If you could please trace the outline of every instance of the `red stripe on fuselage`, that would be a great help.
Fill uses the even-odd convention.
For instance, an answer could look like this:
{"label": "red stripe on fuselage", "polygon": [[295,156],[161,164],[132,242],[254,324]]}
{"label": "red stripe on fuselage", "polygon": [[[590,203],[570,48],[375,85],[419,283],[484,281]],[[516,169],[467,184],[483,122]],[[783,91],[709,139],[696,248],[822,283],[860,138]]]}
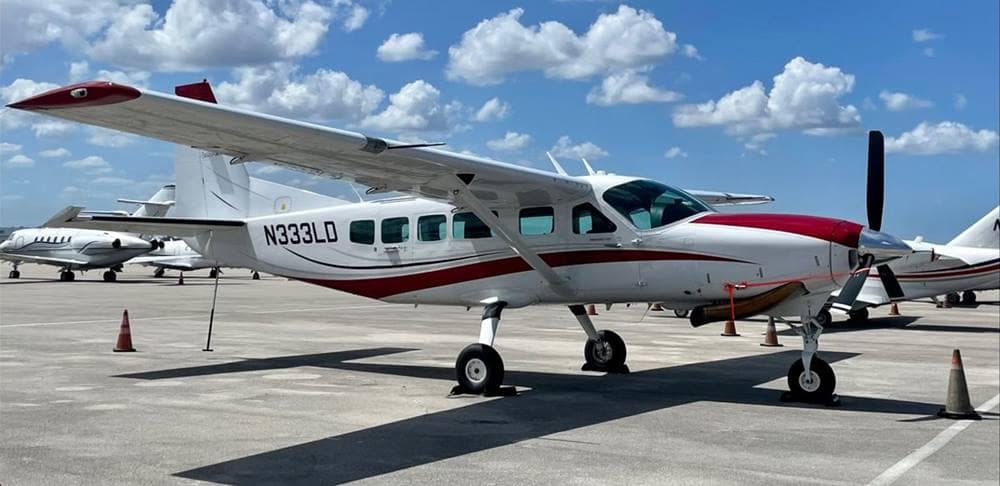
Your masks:
{"label": "red stripe on fuselage", "polygon": [[967,268],[952,270],[946,270],[930,272],[905,274],[896,274],[897,278],[901,280],[916,280],[949,277],[967,276],[979,274],[983,274],[1000,271],[1000,264],[992,264],[994,265],[976,268]]}
{"label": "red stripe on fuselage", "polygon": [[851,248],[857,248],[862,225],[844,220],[812,216],[781,214],[738,214],[712,213],[693,220],[692,223],[707,224],[754,228],[770,230],[801,235],[833,242]]}
{"label": "red stripe on fuselage", "polygon": [[[530,266],[520,257],[515,256],[484,262],[479,262],[430,271],[398,276],[345,280],[313,279],[299,279],[306,282],[377,299],[399,294],[447,285],[522,272],[531,270]],[[543,254],[539,256],[551,267],[605,263],[674,260],[718,261],[725,262],[748,263],[744,261],[723,257],[702,254],[651,250],[583,250]]]}

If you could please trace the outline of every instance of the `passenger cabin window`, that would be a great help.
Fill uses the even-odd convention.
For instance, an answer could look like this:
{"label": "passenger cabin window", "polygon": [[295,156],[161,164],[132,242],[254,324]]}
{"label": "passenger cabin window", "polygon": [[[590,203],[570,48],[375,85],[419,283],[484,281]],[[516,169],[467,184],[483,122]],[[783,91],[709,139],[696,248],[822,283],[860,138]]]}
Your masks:
{"label": "passenger cabin window", "polygon": [[426,216],[422,216],[418,218],[418,241],[439,241],[444,239],[447,233],[447,219],[445,215],[430,215]]}
{"label": "passenger cabin window", "polygon": [[543,235],[552,233],[554,229],[554,211],[552,207],[537,207],[522,209],[519,214],[519,230],[521,235],[532,236]]}
{"label": "passenger cabin window", "polygon": [[375,238],[375,224],[373,220],[360,220],[350,222],[350,241],[354,243],[365,244],[374,244]]}
{"label": "passenger cabin window", "polygon": [[492,236],[492,232],[488,226],[483,222],[472,212],[456,213],[453,218],[453,239],[469,239],[488,238]]}
{"label": "passenger cabin window", "polygon": [[405,217],[398,217],[396,218],[388,218],[381,221],[381,239],[382,243],[401,243],[409,240],[409,220]]}
{"label": "passenger cabin window", "polygon": [[587,234],[612,233],[616,231],[616,225],[589,203],[584,203],[574,207],[572,211],[572,230],[574,234]]}
{"label": "passenger cabin window", "polygon": [[712,211],[709,207],[699,200],[677,189],[649,180],[637,180],[616,186],[606,191],[603,196],[604,200],[641,230],[650,229],[660,227],[702,212]]}

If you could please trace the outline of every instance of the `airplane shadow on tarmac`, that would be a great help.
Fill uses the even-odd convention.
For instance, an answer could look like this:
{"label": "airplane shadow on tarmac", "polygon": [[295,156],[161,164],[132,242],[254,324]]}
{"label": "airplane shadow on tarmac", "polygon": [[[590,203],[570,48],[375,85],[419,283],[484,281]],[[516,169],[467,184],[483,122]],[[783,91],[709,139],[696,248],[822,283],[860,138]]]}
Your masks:
{"label": "airplane shadow on tarmac", "polygon": [[[1000,333],[1000,328],[980,326],[946,325],[924,324],[913,324],[922,317],[916,316],[894,316],[890,317],[869,318],[866,322],[856,323],[849,321],[837,321],[831,326],[824,328],[823,334],[832,334],[844,332],[852,332],[882,329],[899,329],[923,331],[955,332],[972,333]],[[793,329],[786,329],[778,332],[780,336],[797,336]]]}
{"label": "airplane shadow on tarmac", "polygon": [[[803,407],[823,409],[822,406],[780,402],[780,391],[755,387],[786,375],[788,365],[800,356],[800,351],[790,350],[775,353],[646,370],[624,375],[565,374],[506,371],[505,384],[532,388],[510,398],[492,399],[472,398],[473,402],[464,407],[432,413],[374,427],[176,473],[179,477],[228,484],[322,484],[354,481],[553,434],[693,402],[710,401],[771,406],[776,408]],[[128,378],[154,380],[307,366],[443,380],[449,387],[454,380],[453,368],[346,362],[351,360],[411,351],[403,348],[375,348],[340,352],[246,360],[229,363],[119,375]],[[932,415],[938,410],[939,404],[849,396],[842,396],[839,411]],[[830,363],[857,356],[852,353],[823,352],[822,356]]]}

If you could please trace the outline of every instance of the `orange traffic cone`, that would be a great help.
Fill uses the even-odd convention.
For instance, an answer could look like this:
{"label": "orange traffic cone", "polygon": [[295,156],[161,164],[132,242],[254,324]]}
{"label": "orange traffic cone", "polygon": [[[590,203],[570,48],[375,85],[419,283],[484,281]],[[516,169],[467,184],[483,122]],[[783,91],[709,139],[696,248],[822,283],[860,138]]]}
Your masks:
{"label": "orange traffic cone", "polygon": [[979,420],[981,417],[975,410],[971,404],[960,351],[961,350],[955,349],[952,357],[946,403],[945,407],[938,412],[938,416],[954,419]]}
{"label": "orange traffic cone", "polygon": [[651,305],[650,311],[662,311],[664,310],[660,303],[655,303]]}
{"label": "orange traffic cone", "polygon": [[892,303],[890,308],[889,315],[892,316],[898,316],[900,315],[897,303]]}
{"label": "orange traffic cone", "polygon": [[586,308],[587,312],[587,315],[592,316],[600,315],[596,312],[596,308],[594,304],[587,304]]}
{"label": "orange traffic cone", "polygon": [[764,342],[759,345],[769,347],[779,347],[784,346],[779,343],[777,338],[776,329],[773,317],[769,317],[767,322],[765,338]]}
{"label": "orange traffic cone", "polygon": [[127,308],[123,313],[122,321],[120,327],[116,345],[113,351],[116,352],[135,352],[136,350],[133,346],[131,338],[129,318]]}
{"label": "orange traffic cone", "polygon": [[737,332],[735,326],[735,322],[732,320],[727,320],[725,323],[723,332],[721,336],[731,337],[740,336]]}

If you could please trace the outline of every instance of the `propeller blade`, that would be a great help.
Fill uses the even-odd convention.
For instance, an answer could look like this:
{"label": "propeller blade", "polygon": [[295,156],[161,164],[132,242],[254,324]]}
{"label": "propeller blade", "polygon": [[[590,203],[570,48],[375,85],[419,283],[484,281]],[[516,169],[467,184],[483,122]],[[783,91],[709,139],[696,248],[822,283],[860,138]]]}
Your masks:
{"label": "propeller blade", "polygon": [[885,163],[884,150],[884,137],[880,131],[873,130],[869,132],[867,180],[867,205],[868,227],[876,231],[880,231],[882,222],[884,195],[884,167]]}
{"label": "propeller blade", "polygon": [[891,300],[896,300],[901,299],[905,296],[899,282],[891,268],[887,265],[880,265],[875,268],[877,268],[879,277],[887,294]]}
{"label": "propeller blade", "polygon": [[846,283],[840,291],[839,295],[835,298],[832,304],[833,309],[842,313],[846,313],[852,310],[855,301],[867,279],[870,272],[870,267],[874,260],[873,255],[864,255],[858,269],[853,272]]}

